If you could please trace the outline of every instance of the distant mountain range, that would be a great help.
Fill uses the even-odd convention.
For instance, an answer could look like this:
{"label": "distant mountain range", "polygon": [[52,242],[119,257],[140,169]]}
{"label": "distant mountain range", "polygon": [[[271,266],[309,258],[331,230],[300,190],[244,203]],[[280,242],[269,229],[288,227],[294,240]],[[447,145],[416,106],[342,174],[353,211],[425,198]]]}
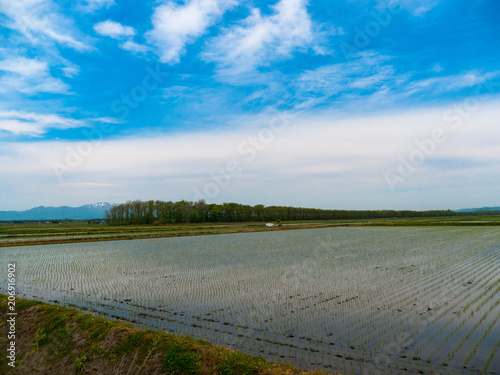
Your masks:
{"label": "distant mountain range", "polygon": [[98,203],[90,204],[78,207],[70,207],[66,206],[56,207],[46,207],[42,206],[33,208],[25,211],[0,211],[0,221],[27,220],[60,220],[69,219],[74,220],[99,219],[104,217],[105,210],[115,205],[105,202],[100,202]]}
{"label": "distant mountain range", "polygon": [[495,206],[497,207],[491,207],[473,208],[468,208],[456,210],[454,211],[458,212],[468,212],[487,211],[500,211],[500,206]]}

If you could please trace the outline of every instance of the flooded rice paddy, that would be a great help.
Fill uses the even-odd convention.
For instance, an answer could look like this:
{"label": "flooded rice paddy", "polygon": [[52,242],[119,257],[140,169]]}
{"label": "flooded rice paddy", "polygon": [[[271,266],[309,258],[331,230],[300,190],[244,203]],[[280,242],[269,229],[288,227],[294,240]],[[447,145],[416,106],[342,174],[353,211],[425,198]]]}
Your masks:
{"label": "flooded rice paddy", "polygon": [[104,242],[15,247],[0,249],[2,263],[16,261],[18,265],[18,289],[22,297],[88,310],[102,316],[129,321],[139,326],[187,335],[309,369],[318,368],[337,370],[345,374],[475,374],[500,373],[500,229],[479,227],[437,227],[411,228],[344,227],[337,228]]}

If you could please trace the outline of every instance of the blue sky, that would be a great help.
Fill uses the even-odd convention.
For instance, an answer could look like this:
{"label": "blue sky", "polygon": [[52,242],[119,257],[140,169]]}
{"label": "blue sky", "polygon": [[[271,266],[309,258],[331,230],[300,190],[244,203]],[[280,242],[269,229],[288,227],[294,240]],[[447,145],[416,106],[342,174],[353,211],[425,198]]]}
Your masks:
{"label": "blue sky", "polygon": [[130,199],[233,201],[249,204],[271,204],[348,209],[450,209],[500,204],[497,193],[500,182],[500,97],[500,4],[494,0],[463,1],[437,0],[242,1],[234,0],[146,1],[92,0],[80,2],[44,0],[0,1],[0,210],[18,210],[40,205],[77,205],[99,201],[121,202]]}

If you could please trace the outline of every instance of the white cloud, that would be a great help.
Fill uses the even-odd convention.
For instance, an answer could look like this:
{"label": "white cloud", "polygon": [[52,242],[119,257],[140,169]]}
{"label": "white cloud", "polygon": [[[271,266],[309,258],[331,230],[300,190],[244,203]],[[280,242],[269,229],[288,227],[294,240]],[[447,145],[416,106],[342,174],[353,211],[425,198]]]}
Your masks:
{"label": "white cloud", "polygon": [[81,2],[81,4],[78,4],[78,9],[80,9],[86,12],[93,12],[100,9],[104,8],[108,8],[116,3],[115,2],[114,0],[86,0]]}
{"label": "white cloud", "polygon": [[335,95],[344,92],[352,93],[352,90],[366,90],[375,89],[396,79],[397,78],[394,67],[386,63],[391,59],[389,57],[367,52],[359,55],[358,59],[343,63],[322,66],[314,70],[306,71],[297,77],[294,83],[302,92],[314,92],[329,96]]}
{"label": "white cloud", "polygon": [[282,0],[273,7],[273,15],[263,16],[259,9],[253,9],[251,15],[238,25],[231,27],[220,36],[213,39],[208,50],[204,55],[207,60],[216,62],[223,68],[230,68],[229,74],[245,72],[260,66],[267,65],[272,61],[289,57],[297,50],[305,51],[312,48],[318,47],[318,41],[320,37],[314,30],[314,26],[307,11],[307,0]]}
{"label": "white cloud", "polygon": [[30,59],[20,56],[14,56],[0,61],[0,71],[7,72],[0,77],[0,93],[6,93],[14,91],[29,95],[41,93],[57,93],[68,94],[69,86],[58,78],[54,78],[50,73],[48,63],[37,59]]}
{"label": "white cloud", "polygon": [[428,12],[434,8],[439,4],[441,0],[379,0],[379,4],[384,7],[387,7],[395,9],[395,7],[400,7],[412,13],[413,15],[418,17],[423,16]]}
{"label": "white cloud", "polygon": [[366,112],[390,104],[392,105],[402,97],[398,92],[399,88],[407,82],[410,76],[407,72],[401,75],[391,63],[390,57],[370,52],[365,52],[360,54],[354,59],[348,62],[327,65],[311,70],[305,71],[290,81],[291,96],[288,102],[302,105],[315,100],[315,105],[328,102],[329,107],[349,109],[358,113],[360,104]]}
{"label": "white cloud", "polygon": [[405,89],[406,94],[409,95],[424,91],[443,92],[455,91],[480,85],[500,75],[500,71],[483,73],[476,71],[469,71],[467,72],[445,76],[428,78],[414,81],[407,85]]}
{"label": "white cloud", "polygon": [[[407,209],[460,208],[468,195],[472,197],[481,192],[484,200],[497,199],[500,180],[500,130],[496,119],[500,117],[500,107],[498,99],[490,102],[480,101],[478,109],[462,120],[462,126],[455,130],[450,122],[443,120],[443,114],[454,107],[431,108],[373,116],[342,119],[332,115],[320,115],[294,118],[281,132],[263,136],[266,142],[258,141],[258,149],[248,141],[253,137],[259,139],[259,134],[270,125],[271,118],[261,118],[250,128],[167,135],[152,135],[125,139],[100,141],[64,178],[65,183],[98,182],[117,186],[108,200],[115,202],[130,199],[195,199],[194,188],[201,190],[214,179],[210,176],[225,170],[229,161],[236,161],[241,168],[240,172],[231,174],[228,186],[220,189],[220,194],[208,200],[217,202],[232,201],[245,203],[281,204],[331,208],[359,209],[396,208]],[[29,178],[24,186],[32,186],[40,191],[40,180],[47,184],[47,195],[36,195],[40,201],[57,199],[80,202],[85,191],[65,189],[54,174],[53,162],[65,164],[70,150],[87,149],[77,141],[4,143],[0,145],[0,174],[10,181],[24,181]],[[387,186],[383,172],[396,168],[400,157],[408,158],[411,152],[418,149],[417,141],[428,138],[435,128],[442,128],[447,136],[446,141],[438,145],[421,166],[393,192]],[[22,202],[29,194],[12,192],[0,199]],[[254,151],[256,158],[249,158]]]}
{"label": "white cloud", "polygon": [[8,47],[0,50],[0,70],[5,73],[0,78],[0,93],[7,94],[15,92],[27,95],[34,95],[42,93],[68,94],[70,89],[69,85],[54,75],[54,69],[58,69],[66,77],[75,77],[79,72],[79,67],[60,55],[59,51],[61,47],[82,51],[88,51],[93,49],[88,37],[79,31],[73,24],[73,20],[63,14],[59,4],[52,0],[20,0],[16,1],[0,0],[0,21],[1,25],[14,31],[9,36],[16,47]]}
{"label": "white cloud", "polygon": [[89,182],[76,182],[74,183],[63,183],[63,185],[71,187],[83,188],[102,187],[113,187],[118,185],[112,184],[103,183]]}
{"label": "white cloud", "polygon": [[46,62],[40,61],[36,59],[30,59],[20,56],[16,56],[0,61],[0,70],[25,76],[35,76],[40,74],[44,74],[48,69],[48,65]]}
{"label": "white cloud", "polygon": [[124,26],[120,23],[109,20],[94,24],[94,30],[101,35],[110,37],[114,39],[120,39],[126,37],[134,36],[136,33],[135,29],[129,26]]}
{"label": "white cloud", "polygon": [[322,66],[316,69],[303,72],[290,82],[294,90],[293,100],[299,101],[304,98],[314,97],[322,102],[335,96],[335,102],[329,104],[333,106],[356,107],[362,102],[366,110],[371,104],[378,105],[392,104],[406,100],[409,96],[417,94],[424,94],[429,97],[438,93],[453,92],[481,85],[499,76],[500,71],[486,72],[468,71],[446,76],[441,76],[415,80],[415,72],[408,71],[401,75],[391,63],[392,58],[370,52],[362,52],[349,62]]}
{"label": "white cloud", "polygon": [[45,114],[15,111],[4,111],[0,110],[0,132],[7,132],[16,135],[40,136],[52,128],[55,129],[65,129],[82,127],[87,126],[84,121],[67,118],[54,114]]}
{"label": "white cloud", "polygon": [[109,117],[101,117],[97,118],[89,119],[91,121],[114,124],[122,123],[123,121],[120,120],[115,118]]}
{"label": "white cloud", "polygon": [[41,45],[54,43],[67,46],[74,49],[83,51],[91,49],[90,45],[83,41],[84,36],[76,30],[69,19],[57,11],[57,5],[49,0],[18,0],[14,1],[6,0],[0,0],[0,12],[7,16],[4,20],[3,25],[22,34],[30,43],[38,47]]}
{"label": "white cloud", "polygon": [[144,53],[148,51],[150,47],[144,46],[146,45],[139,44],[131,40],[129,40],[122,43],[120,44],[120,48],[135,53]]}
{"label": "white cloud", "polygon": [[192,0],[183,5],[179,5],[172,1],[169,1],[155,8],[152,18],[153,29],[147,35],[149,40],[157,47],[160,61],[164,63],[176,63],[180,60],[180,56],[184,53],[186,45],[193,42],[200,36],[205,33],[206,29],[215,23],[225,12],[236,4],[236,0]]}
{"label": "white cloud", "polygon": [[167,99],[176,99],[180,97],[184,97],[187,95],[192,95],[193,91],[197,91],[199,90],[194,90],[188,86],[184,86],[174,85],[163,89],[163,97]]}
{"label": "white cloud", "polygon": [[149,47],[135,42],[134,43],[133,38],[136,34],[136,30],[129,26],[125,26],[119,23],[110,20],[106,20],[108,21],[101,22],[94,25],[94,30],[101,35],[110,37],[117,40],[121,40],[119,47],[130,52],[138,54],[142,54],[146,53],[149,49]]}
{"label": "white cloud", "polygon": [[78,66],[72,64],[68,66],[62,68],[63,74],[67,77],[72,77],[76,76],[79,72],[80,70]]}

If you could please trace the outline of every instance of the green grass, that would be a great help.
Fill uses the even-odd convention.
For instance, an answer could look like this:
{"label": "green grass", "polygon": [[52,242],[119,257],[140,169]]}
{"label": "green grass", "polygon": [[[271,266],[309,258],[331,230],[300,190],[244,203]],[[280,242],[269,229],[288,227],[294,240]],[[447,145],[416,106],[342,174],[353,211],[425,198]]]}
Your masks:
{"label": "green grass", "polygon": [[[58,351],[63,353],[68,350],[72,343],[71,337],[72,331],[67,327],[68,317],[63,313],[52,313],[52,309],[49,309],[48,319],[43,326],[37,332],[35,340],[35,347],[39,349],[49,343],[53,344]],[[18,304],[16,309],[21,310],[20,306]]]}
{"label": "green grass", "polygon": [[88,358],[84,355],[83,355],[76,360],[74,367],[75,372],[82,372],[85,368],[85,362],[87,359]]}
{"label": "green grass", "polygon": [[255,357],[244,353],[234,352],[230,352],[225,355],[221,360],[220,364],[217,366],[217,370],[220,375],[253,375],[258,374],[262,370],[268,367],[267,361],[263,358],[259,356]]}
{"label": "green grass", "polygon": [[201,356],[194,350],[194,346],[192,342],[181,344],[174,341],[171,341],[166,344],[165,354],[162,366],[162,369],[169,374],[176,375],[194,375],[199,373],[201,368]]}
{"label": "green grass", "polygon": [[119,355],[120,354],[130,354],[134,350],[138,349],[142,345],[144,345],[145,339],[144,341],[145,336],[151,331],[142,330],[138,330],[134,332],[126,339],[120,343],[115,347],[114,352]]}
{"label": "green grass", "polygon": [[[54,374],[54,365],[61,366],[66,363],[66,367],[57,367],[58,373],[73,374],[86,373],[88,369],[98,368],[98,374],[135,373],[155,373],[173,375],[284,375],[326,374],[322,371],[310,372],[302,371],[289,365],[284,365],[268,362],[263,357],[255,357],[211,344],[206,341],[154,331],[139,329],[128,323],[113,321],[80,312],[72,308],[66,308],[18,298],[16,308],[19,317],[25,316],[28,309],[39,306],[32,311],[30,321],[33,339],[22,347],[17,347],[17,366],[10,372],[14,375],[34,373],[41,374]],[[7,296],[0,294],[0,314],[7,313]],[[1,338],[5,337],[7,324],[0,324]],[[110,344],[109,339],[114,332],[120,338]],[[21,320],[17,323],[25,329],[27,324]],[[77,337],[79,342],[78,351],[75,343]],[[23,331],[26,337],[30,336],[30,332]],[[6,365],[2,358],[0,365]],[[103,346],[107,340],[109,347]],[[6,343],[0,339],[0,344]]]}

